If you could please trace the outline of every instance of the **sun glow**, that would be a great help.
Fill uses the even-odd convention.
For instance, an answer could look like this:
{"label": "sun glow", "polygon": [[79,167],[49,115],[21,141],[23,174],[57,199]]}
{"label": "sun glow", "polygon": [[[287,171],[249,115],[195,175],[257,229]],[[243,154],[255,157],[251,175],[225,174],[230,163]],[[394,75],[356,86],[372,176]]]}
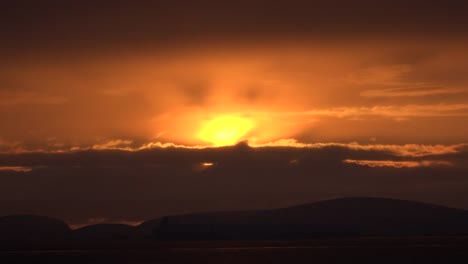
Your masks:
{"label": "sun glow", "polygon": [[223,146],[232,145],[236,143],[252,129],[254,124],[251,120],[244,118],[233,116],[221,116],[207,122],[202,129],[199,134],[199,138],[204,141],[209,142],[216,146]]}

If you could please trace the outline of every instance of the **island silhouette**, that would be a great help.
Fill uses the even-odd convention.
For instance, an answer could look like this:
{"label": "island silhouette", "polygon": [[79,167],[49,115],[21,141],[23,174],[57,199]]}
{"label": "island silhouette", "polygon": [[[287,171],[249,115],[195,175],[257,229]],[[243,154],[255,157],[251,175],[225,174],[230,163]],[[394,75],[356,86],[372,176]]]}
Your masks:
{"label": "island silhouette", "polygon": [[327,200],[285,208],[269,210],[258,210],[227,212],[215,212],[168,216],[146,221],[137,226],[132,226],[120,224],[99,224],[87,226],[72,231],[64,221],[43,216],[27,215],[17,215],[0,217],[0,240],[6,241],[17,240],[74,240],[85,239],[89,240],[144,239],[152,239],[164,241],[217,240],[298,240],[331,237],[399,236],[436,235],[468,235],[468,211],[454,208],[418,202],[385,198],[357,197]]}

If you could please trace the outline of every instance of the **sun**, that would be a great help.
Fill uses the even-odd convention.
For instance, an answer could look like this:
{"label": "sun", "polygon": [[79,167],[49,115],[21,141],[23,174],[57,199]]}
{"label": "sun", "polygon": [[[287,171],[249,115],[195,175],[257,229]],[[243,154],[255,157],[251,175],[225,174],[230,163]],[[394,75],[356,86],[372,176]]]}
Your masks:
{"label": "sun", "polygon": [[203,127],[199,134],[199,138],[204,141],[209,142],[216,146],[226,146],[235,144],[253,128],[253,121],[245,118],[234,116],[221,116],[207,122]]}

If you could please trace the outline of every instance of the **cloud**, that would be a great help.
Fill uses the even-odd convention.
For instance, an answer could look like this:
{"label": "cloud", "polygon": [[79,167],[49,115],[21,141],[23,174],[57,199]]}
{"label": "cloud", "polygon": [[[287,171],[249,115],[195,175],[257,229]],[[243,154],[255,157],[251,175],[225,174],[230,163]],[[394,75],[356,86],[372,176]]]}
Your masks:
{"label": "cloud", "polygon": [[402,118],[409,117],[435,117],[468,116],[468,104],[461,103],[457,104],[444,104],[428,104],[398,105],[384,105],[369,107],[336,107],[324,109],[315,109],[299,112],[294,112],[272,113],[272,115],[287,116],[328,116],[341,118],[368,117],[376,116],[379,117]]}
{"label": "cloud", "polygon": [[413,66],[408,64],[393,64],[391,65],[382,65],[374,66],[362,69],[358,71],[348,75],[347,80],[351,83],[362,85],[397,86],[413,84],[405,81],[405,76],[413,71]]}
{"label": "cloud", "polygon": [[110,223],[117,224],[123,224],[132,226],[136,226],[142,223],[142,221],[131,221],[125,220],[111,219],[104,217],[95,217],[87,219],[86,220],[80,223],[76,223],[76,222],[70,225],[70,228],[74,230],[82,227],[92,225],[106,223],[106,224]]}
{"label": "cloud", "polygon": [[[424,157],[444,155],[461,153],[468,147],[468,143],[450,144],[451,145],[436,144],[432,145],[424,144],[403,144],[399,145],[395,144],[361,144],[356,142],[344,143],[336,143],[332,142],[320,143],[306,143],[300,142],[295,139],[281,139],[275,141],[263,143],[259,143],[255,141],[248,142],[249,146],[255,148],[286,147],[312,149],[323,149],[336,147],[346,149],[360,151],[377,151],[401,157]],[[10,154],[33,153],[63,153],[76,152],[90,150],[118,150],[128,152],[133,152],[162,149],[178,149],[195,150],[216,149],[216,147],[201,145],[186,145],[167,142],[148,142],[137,145],[133,140],[113,139],[108,141],[90,146],[69,146],[64,144],[54,143],[50,148],[40,149],[30,149],[17,143],[6,149],[0,154],[6,155]]]}
{"label": "cloud", "polygon": [[[350,196],[376,196],[418,200],[468,208],[466,189],[468,185],[467,148],[453,148],[452,152],[441,147],[437,150],[430,148],[423,151],[439,155],[422,157],[402,156],[391,151],[394,147],[328,144],[312,147],[287,147],[283,146],[250,148],[244,145],[231,147],[196,149],[170,147],[164,148],[148,148],[137,151],[107,150],[89,150],[55,153],[40,152],[16,154],[0,154],[3,167],[18,168],[13,170],[0,170],[0,215],[19,213],[30,213],[48,215],[61,218],[74,225],[87,224],[89,219],[111,222],[137,222],[165,215],[207,211],[272,208],[311,202],[326,198]],[[413,155],[422,151],[407,146],[404,151],[409,151]],[[21,173],[26,168],[34,168],[26,173]],[[213,165],[201,169],[204,163]],[[403,147],[396,148],[401,152]]]}
{"label": "cloud", "polygon": [[[407,97],[411,98],[431,96],[460,94],[468,92],[467,88],[454,86],[450,82],[447,87],[447,80],[434,80],[425,76],[421,76],[421,68],[427,67],[425,61],[415,61],[411,64],[392,64],[388,65],[381,62],[377,65],[365,68],[349,75],[344,81],[366,88],[359,93],[362,97],[371,99],[376,98],[398,98]],[[425,55],[426,59],[432,57]],[[370,90],[368,87],[372,87]]]}
{"label": "cloud", "polygon": [[464,93],[468,92],[468,90],[459,88],[435,87],[412,87],[408,88],[398,88],[384,89],[366,90],[361,92],[360,95],[364,97],[372,98],[377,97],[414,97],[429,96],[449,94],[455,94]]}
{"label": "cloud", "polygon": [[385,167],[402,168],[406,168],[429,167],[450,166],[454,165],[449,161],[433,160],[407,161],[403,161],[381,160],[360,160],[346,159],[342,161],[345,163],[354,164],[371,167]]}
{"label": "cloud", "polygon": [[104,143],[98,144],[92,146],[91,149],[98,150],[115,149],[126,150],[130,150],[132,149],[127,146],[133,143],[133,141],[129,140],[124,140],[119,139],[115,140],[112,140]]}
{"label": "cloud", "polygon": [[148,143],[146,143],[144,144],[140,147],[134,150],[141,150],[159,148],[164,148],[162,149],[169,148],[173,148],[192,149],[201,149],[210,148],[206,146],[200,146],[194,145],[196,146],[190,146],[172,143],[152,142]]}
{"label": "cloud", "polygon": [[282,139],[280,140],[263,144],[252,144],[256,147],[277,147],[284,146],[300,148],[318,148],[337,147],[354,150],[363,151],[378,151],[390,153],[397,156],[406,157],[420,157],[441,155],[458,153],[463,151],[468,145],[468,143],[463,143],[451,145],[433,145],[411,144],[396,145],[390,144],[360,144],[355,142],[349,143],[301,143],[294,139]]}
{"label": "cloud", "polygon": [[181,87],[182,97],[183,95],[185,104],[195,106],[202,106],[207,104],[209,100],[210,94],[212,92],[209,83],[201,81],[196,82],[192,81],[191,82],[182,84]]}
{"label": "cloud", "polygon": [[0,171],[5,171],[22,172],[30,172],[34,169],[32,167],[16,166],[0,166]]}

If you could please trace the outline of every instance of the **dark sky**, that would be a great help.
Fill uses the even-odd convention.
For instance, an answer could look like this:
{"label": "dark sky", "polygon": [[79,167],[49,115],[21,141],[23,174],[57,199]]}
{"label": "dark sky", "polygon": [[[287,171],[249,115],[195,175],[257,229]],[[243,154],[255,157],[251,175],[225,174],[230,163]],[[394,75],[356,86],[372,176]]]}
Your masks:
{"label": "dark sky", "polygon": [[252,0],[246,1],[97,1],[49,1],[2,1],[1,15],[2,49],[6,53],[39,52],[53,53],[64,52],[69,56],[86,49],[101,52],[111,51],[115,48],[135,50],[138,46],[153,49],[183,47],[194,45],[208,45],[219,42],[282,41],[305,41],[342,40],[369,38],[408,37],[421,37],[436,40],[443,38],[466,38],[466,30],[468,6],[465,1],[373,1],[369,0],[351,1],[281,1]]}
{"label": "dark sky", "polygon": [[[203,211],[272,208],[344,196],[377,196],[410,199],[468,208],[467,181],[468,103],[468,4],[464,1],[259,1],[18,1],[0,2],[0,214],[33,213],[60,217],[74,224],[104,221],[136,222],[168,214]],[[246,140],[252,148],[220,148]]]}

